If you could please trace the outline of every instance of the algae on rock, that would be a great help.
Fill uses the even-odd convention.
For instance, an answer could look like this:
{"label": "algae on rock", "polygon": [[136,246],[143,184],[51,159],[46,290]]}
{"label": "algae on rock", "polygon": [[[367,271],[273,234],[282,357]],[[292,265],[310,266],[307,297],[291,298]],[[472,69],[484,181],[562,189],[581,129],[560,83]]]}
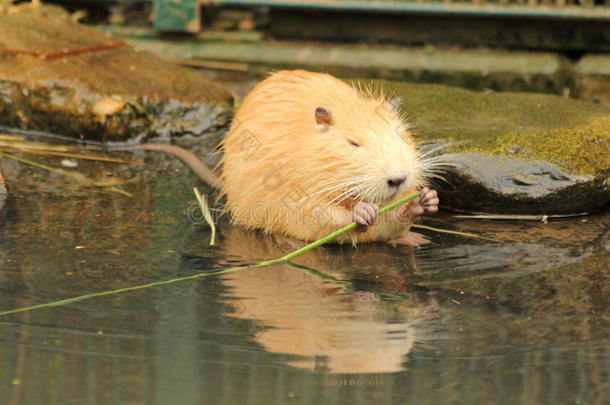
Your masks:
{"label": "algae on rock", "polygon": [[376,81],[372,86],[402,98],[401,110],[412,124],[419,143],[437,143],[445,146],[441,152],[457,165],[447,173],[447,183],[439,183],[444,206],[470,211],[512,214],[572,214],[596,211],[610,201],[610,107],[584,101],[578,101],[550,95],[511,93],[480,93],[446,86],[384,82]]}

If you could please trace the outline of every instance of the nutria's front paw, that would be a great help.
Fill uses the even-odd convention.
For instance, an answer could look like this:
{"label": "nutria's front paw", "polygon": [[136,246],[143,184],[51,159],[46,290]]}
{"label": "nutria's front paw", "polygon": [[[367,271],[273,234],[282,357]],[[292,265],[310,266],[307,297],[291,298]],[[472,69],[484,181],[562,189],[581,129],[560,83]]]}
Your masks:
{"label": "nutria's front paw", "polygon": [[432,214],[438,212],[439,199],[436,190],[432,190],[426,187],[421,190],[418,198],[413,201],[410,206],[412,214],[417,217],[427,214]]}
{"label": "nutria's front paw", "polygon": [[371,226],[377,221],[379,208],[376,204],[363,202],[359,202],[353,207],[352,216],[352,221],[360,225],[367,226]]}

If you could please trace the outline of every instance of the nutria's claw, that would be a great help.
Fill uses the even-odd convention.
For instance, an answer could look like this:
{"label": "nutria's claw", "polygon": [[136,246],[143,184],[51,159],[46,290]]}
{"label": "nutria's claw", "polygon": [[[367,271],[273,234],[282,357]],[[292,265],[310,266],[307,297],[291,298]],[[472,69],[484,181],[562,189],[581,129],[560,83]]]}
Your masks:
{"label": "nutria's claw", "polygon": [[411,211],[413,215],[417,216],[421,216],[427,214],[435,214],[438,210],[439,201],[437,192],[426,187],[420,191],[418,198],[414,200],[411,204]]}
{"label": "nutria's claw", "polygon": [[379,208],[376,204],[363,202],[359,202],[353,207],[352,216],[352,220],[360,225],[367,226],[371,226],[377,221]]}

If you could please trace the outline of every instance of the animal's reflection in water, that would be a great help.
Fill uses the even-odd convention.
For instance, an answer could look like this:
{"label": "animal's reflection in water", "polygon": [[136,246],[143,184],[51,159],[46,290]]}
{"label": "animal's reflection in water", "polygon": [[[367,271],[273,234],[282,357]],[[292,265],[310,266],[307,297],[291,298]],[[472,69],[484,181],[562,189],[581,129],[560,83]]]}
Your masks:
{"label": "animal's reflection in water", "polygon": [[[413,348],[418,336],[418,324],[428,316],[436,302],[428,293],[410,292],[407,277],[415,271],[413,255],[406,248],[401,250],[378,244],[361,244],[357,248],[332,246],[318,248],[295,259],[293,263],[240,271],[222,276],[223,283],[229,287],[229,304],[237,310],[229,316],[255,320],[265,328],[255,334],[255,340],[269,352],[298,355],[287,364],[329,373],[385,373],[403,370],[407,355]],[[253,263],[261,260],[279,257],[298,247],[293,242],[234,227],[226,227],[222,244],[224,257],[232,262],[236,261]]]}

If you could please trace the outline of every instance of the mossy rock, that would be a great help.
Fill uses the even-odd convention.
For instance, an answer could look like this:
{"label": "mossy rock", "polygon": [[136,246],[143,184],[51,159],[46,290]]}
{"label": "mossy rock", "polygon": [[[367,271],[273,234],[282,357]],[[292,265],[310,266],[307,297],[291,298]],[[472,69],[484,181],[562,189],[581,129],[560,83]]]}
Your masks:
{"label": "mossy rock", "polygon": [[[184,134],[200,135],[224,125],[231,114],[233,100],[231,94],[222,87],[208,80],[201,72],[180,67],[164,61],[146,52],[139,52],[94,29],[73,23],[53,7],[44,6],[40,8],[23,7],[10,14],[0,14],[0,49],[5,49],[0,54],[0,126],[43,131],[84,139],[104,141],[121,141],[136,136],[170,136]],[[18,50],[30,53],[17,53],[5,50]],[[65,51],[69,53],[64,56],[53,55]]]}
{"label": "mossy rock", "polygon": [[440,153],[447,154],[446,159],[457,165],[446,174],[447,183],[438,183],[444,206],[469,211],[511,214],[570,214],[594,212],[610,202],[610,108],[606,106],[549,95],[512,93],[481,93],[446,86],[384,82],[374,82],[374,86],[402,98],[401,110],[413,124],[419,142],[445,145]]}

